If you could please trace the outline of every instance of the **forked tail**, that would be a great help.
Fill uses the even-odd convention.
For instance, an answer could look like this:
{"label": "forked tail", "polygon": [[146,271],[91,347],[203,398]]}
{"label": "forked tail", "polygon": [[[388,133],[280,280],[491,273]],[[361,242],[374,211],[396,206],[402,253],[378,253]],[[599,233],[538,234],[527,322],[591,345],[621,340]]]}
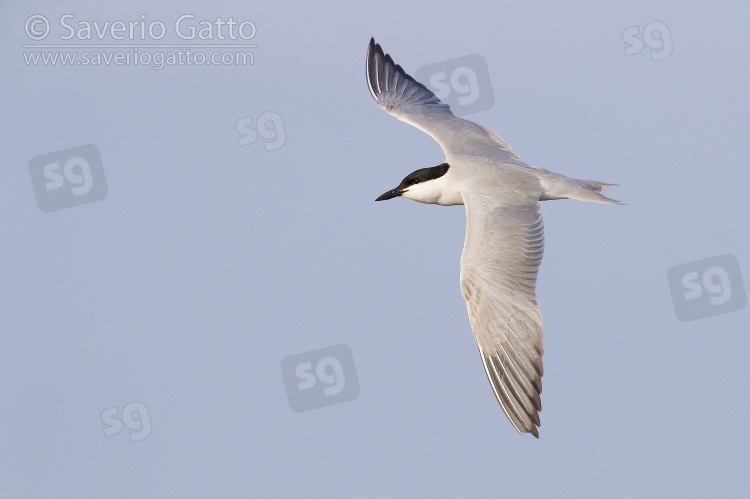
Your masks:
{"label": "forked tail", "polygon": [[591,202],[614,204],[624,204],[616,200],[607,197],[601,194],[602,189],[610,187],[619,186],[618,184],[576,179],[567,177],[551,172],[546,172],[540,179],[544,192],[539,200],[568,199],[572,199]]}
{"label": "forked tail", "polygon": [[619,201],[607,197],[601,194],[602,188],[615,187],[620,185],[618,184],[608,183],[595,181],[577,180],[583,187],[582,197],[570,197],[573,199],[577,199],[585,201],[614,204],[624,204]]}

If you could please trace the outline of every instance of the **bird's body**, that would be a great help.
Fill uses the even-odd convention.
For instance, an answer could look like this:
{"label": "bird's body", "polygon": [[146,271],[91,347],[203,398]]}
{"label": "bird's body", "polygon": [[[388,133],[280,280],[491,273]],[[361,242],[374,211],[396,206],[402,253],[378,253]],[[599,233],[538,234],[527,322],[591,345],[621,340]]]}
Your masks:
{"label": "bird's body", "polygon": [[600,194],[601,189],[615,184],[575,179],[525,164],[497,134],[473,122],[456,117],[433,93],[406,73],[371,39],[367,56],[367,80],[371,93],[380,107],[397,118],[426,132],[440,144],[446,157],[441,165],[417,170],[405,178],[400,185],[376,199],[383,200],[399,196],[424,203],[444,205],[465,205],[467,217],[466,239],[461,259],[461,290],[466,301],[471,325],[487,375],[496,397],[507,417],[519,432],[532,434],[538,438],[543,348],[542,322],[535,296],[536,279],[543,252],[544,236],[539,201],[555,199],[574,199],[604,203],[619,203]]}

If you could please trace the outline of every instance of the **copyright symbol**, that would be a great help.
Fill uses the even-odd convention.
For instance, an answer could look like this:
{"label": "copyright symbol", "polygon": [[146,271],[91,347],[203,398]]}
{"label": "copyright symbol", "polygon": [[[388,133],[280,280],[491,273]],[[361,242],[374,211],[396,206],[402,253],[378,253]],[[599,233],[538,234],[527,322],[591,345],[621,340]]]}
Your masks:
{"label": "copyright symbol", "polygon": [[49,22],[45,16],[38,14],[30,16],[26,21],[25,26],[25,31],[28,37],[36,41],[42,40],[49,34],[50,26]]}

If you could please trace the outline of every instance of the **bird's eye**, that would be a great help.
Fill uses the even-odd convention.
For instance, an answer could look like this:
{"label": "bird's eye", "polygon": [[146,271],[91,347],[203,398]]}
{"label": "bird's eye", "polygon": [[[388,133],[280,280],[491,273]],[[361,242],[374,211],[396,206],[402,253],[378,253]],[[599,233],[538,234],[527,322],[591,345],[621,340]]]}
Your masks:
{"label": "bird's eye", "polygon": [[419,181],[418,179],[413,179],[410,181],[410,185],[414,185],[420,182]]}

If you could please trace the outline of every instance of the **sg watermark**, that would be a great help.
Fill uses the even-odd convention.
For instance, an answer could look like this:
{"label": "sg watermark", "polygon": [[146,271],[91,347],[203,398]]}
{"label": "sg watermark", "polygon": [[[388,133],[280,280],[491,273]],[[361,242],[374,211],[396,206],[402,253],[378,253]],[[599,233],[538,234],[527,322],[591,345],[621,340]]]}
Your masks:
{"label": "sg watermark", "polygon": [[120,434],[124,428],[128,428],[130,440],[134,442],[142,440],[150,436],[152,429],[151,420],[148,409],[142,402],[134,401],[124,405],[121,410],[116,406],[105,408],[101,413],[101,421],[104,425],[104,435],[108,437]]}
{"label": "sg watermark", "polygon": [[415,74],[415,79],[425,85],[444,103],[449,105],[453,114],[460,116],[487,110],[494,106],[495,100],[486,59],[481,54],[473,54],[420,67]]}
{"label": "sg watermark", "polygon": [[28,165],[32,184],[38,208],[46,213],[102,200],[107,196],[108,189],[100,154],[98,149],[91,144],[46,154],[32,158]]}
{"label": "sg watermark", "polygon": [[277,113],[273,111],[267,111],[258,115],[256,119],[251,116],[241,118],[235,122],[235,130],[239,134],[238,141],[240,147],[254,144],[260,137],[266,151],[274,151],[279,149],[285,145],[287,136],[282,117]]}
{"label": "sg watermark", "polygon": [[142,14],[136,19],[85,20],[76,18],[73,14],[65,14],[57,18],[50,18],[41,14],[33,14],[25,20],[24,31],[30,43],[22,45],[26,65],[72,65],[91,66],[106,65],[129,66],[147,66],[159,70],[167,66],[254,65],[254,54],[249,49],[257,48],[257,44],[251,43],[257,32],[256,24],[249,20],[236,20],[232,17],[202,20],[191,14],[182,14],[172,21],[153,20]]}
{"label": "sg watermark", "polygon": [[625,29],[622,33],[622,38],[625,45],[625,54],[628,56],[640,54],[647,47],[649,48],[651,61],[660,61],[665,59],[671,55],[673,50],[672,38],[668,27],[664,22],[656,20],[646,24],[642,29],[638,26],[632,26]]}
{"label": "sg watermark", "polygon": [[675,266],[669,269],[667,276],[677,317],[683,322],[687,322],[739,310],[745,307],[747,300],[739,263],[735,255],[725,254],[709,258]]}
{"label": "sg watermark", "polygon": [[533,343],[536,341],[541,341],[541,329],[537,324],[538,319],[523,311],[517,310],[502,318],[492,317],[487,321],[485,328],[492,333],[495,338],[504,338],[514,344],[519,341],[525,343]]}
{"label": "sg watermark", "polygon": [[289,404],[292,410],[296,412],[302,412],[353,400],[359,396],[360,389],[351,349],[346,345],[340,344],[287,357],[281,361],[281,368]]}

